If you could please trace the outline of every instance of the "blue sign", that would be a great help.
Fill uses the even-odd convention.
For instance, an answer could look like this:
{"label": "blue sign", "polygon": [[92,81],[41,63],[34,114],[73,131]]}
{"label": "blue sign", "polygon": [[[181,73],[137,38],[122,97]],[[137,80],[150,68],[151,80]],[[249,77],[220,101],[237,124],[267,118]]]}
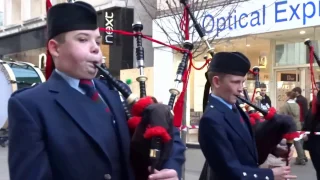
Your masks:
{"label": "blue sign", "polygon": [[[283,23],[291,21],[301,21],[301,25],[306,25],[314,16],[320,17],[320,2],[316,4],[312,1],[308,1],[303,3],[294,4],[296,5],[288,4],[287,0],[275,2],[271,6],[263,5],[255,11],[248,13],[237,14],[236,10],[229,12],[229,16],[223,17],[215,17],[211,14],[205,15],[202,21],[202,27],[206,33],[211,33],[215,32],[217,37],[223,31],[227,30],[232,31],[232,30],[248,28],[262,26],[268,23],[272,23],[276,24],[279,23]],[[266,13],[275,13],[270,15]],[[273,20],[269,19],[274,16]]]}

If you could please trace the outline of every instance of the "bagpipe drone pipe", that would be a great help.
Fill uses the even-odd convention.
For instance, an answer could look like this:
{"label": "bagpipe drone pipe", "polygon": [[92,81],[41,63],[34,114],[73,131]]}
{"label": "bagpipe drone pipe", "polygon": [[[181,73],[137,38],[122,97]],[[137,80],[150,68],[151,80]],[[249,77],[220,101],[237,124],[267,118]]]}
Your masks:
{"label": "bagpipe drone pipe", "polygon": [[[139,82],[140,92],[140,99],[132,93],[126,84],[114,78],[107,69],[97,65],[96,66],[102,79],[109,84],[111,84],[121,95],[120,97],[123,103],[126,114],[128,118],[128,124],[131,135],[130,158],[136,179],[141,180],[147,180],[149,175],[154,172],[154,168],[160,170],[170,155],[174,141],[172,140],[174,127],[173,122],[173,115],[172,111],[176,96],[180,94],[177,86],[182,82],[182,78],[187,68],[189,53],[193,46],[189,41],[185,41],[184,46],[185,50],[177,71],[174,88],[170,89],[171,96],[168,105],[158,103],[155,97],[146,96],[146,87],[145,82],[147,78],[144,74],[144,50],[142,46],[142,37],[141,32],[144,26],[139,22],[133,25],[133,31],[134,31],[137,44],[136,50],[136,54],[140,75],[135,79]],[[151,165],[151,172],[147,169]]]}

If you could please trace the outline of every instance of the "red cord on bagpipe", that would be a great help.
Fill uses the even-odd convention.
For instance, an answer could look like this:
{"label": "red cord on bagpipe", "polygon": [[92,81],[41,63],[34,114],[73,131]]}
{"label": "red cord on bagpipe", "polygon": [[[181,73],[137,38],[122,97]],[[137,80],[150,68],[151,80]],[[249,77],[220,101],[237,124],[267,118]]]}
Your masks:
{"label": "red cord on bagpipe", "polygon": [[310,72],[311,80],[312,90],[312,94],[313,98],[312,103],[312,114],[316,114],[317,108],[317,104],[316,106],[317,100],[316,100],[317,98],[314,91],[319,89],[317,87],[317,86],[315,81],[313,68],[314,58],[314,47],[312,46],[310,46],[309,51],[309,56]]}
{"label": "red cord on bagpipe", "polygon": [[[48,80],[54,68],[53,60],[51,55],[48,49],[48,48],[47,46],[46,54],[47,58],[46,62],[45,71],[46,80]],[[49,9],[52,7],[52,4],[50,0],[46,0],[46,13],[48,14]]]}
{"label": "red cord on bagpipe", "polygon": [[[167,44],[144,35],[140,33],[143,39],[144,38],[148,40],[171,48],[182,53],[184,52],[188,52],[189,56],[189,64],[187,69],[183,74],[182,81],[183,85],[182,90],[175,104],[173,109],[174,115],[174,119],[173,123],[175,127],[179,128],[182,126],[183,112],[183,107],[185,103],[184,99],[187,89],[190,75],[192,67],[193,68],[197,70],[200,70],[204,68],[209,64],[210,60],[206,60],[205,64],[203,65],[199,68],[194,66],[193,61],[193,57],[191,52],[185,49],[180,48],[172,45]],[[185,40],[189,40],[189,16],[186,8],[185,6],[182,18],[180,24],[180,29],[184,32]],[[137,35],[135,34],[137,33],[128,32],[120,30],[113,30],[102,28],[100,28],[100,31],[108,32],[112,32],[124,35],[133,36]],[[132,121],[135,122],[132,124],[134,124],[138,123],[136,121]]]}

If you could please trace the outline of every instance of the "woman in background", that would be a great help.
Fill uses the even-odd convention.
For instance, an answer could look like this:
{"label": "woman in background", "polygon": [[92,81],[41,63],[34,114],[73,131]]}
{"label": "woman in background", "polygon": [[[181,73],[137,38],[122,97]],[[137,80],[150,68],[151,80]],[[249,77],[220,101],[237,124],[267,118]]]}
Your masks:
{"label": "woman in background", "polygon": [[[300,115],[300,108],[298,104],[296,103],[295,99],[297,96],[296,92],[290,91],[286,93],[288,99],[286,103],[280,108],[280,114],[284,114],[293,117],[297,127],[297,130],[299,131],[301,130]],[[302,141],[294,141],[294,145],[296,149],[298,157],[297,156],[295,164],[298,165],[305,165],[306,163],[306,156],[304,150],[302,146]]]}

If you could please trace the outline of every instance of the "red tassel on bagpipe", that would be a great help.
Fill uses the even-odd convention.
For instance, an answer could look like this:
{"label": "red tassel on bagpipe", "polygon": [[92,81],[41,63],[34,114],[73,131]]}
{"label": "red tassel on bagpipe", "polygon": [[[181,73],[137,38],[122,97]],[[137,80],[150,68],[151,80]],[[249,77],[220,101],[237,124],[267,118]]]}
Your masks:
{"label": "red tassel on bagpipe", "polygon": [[188,85],[188,80],[191,69],[191,64],[189,64],[189,66],[187,70],[185,71],[182,79],[183,85],[182,91],[179,96],[176,102],[173,110],[174,114],[174,120],[173,122],[175,127],[180,128],[182,124],[183,114],[184,107],[185,101],[185,95]]}
{"label": "red tassel on bagpipe", "polygon": [[311,111],[313,115],[316,115],[317,111],[317,96],[316,96],[314,91],[318,89],[316,84],[314,76],[314,72],[313,67],[314,59],[316,59],[317,64],[320,66],[318,57],[316,56],[314,52],[314,48],[311,44],[310,40],[306,40],[305,43],[309,50],[309,58],[310,70],[311,78],[312,92],[313,96],[312,103],[312,107]]}
{"label": "red tassel on bagpipe", "polygon": [[47,48],[46,55],[47,57],[45,69],[45,72],[46,80],[48,80],[52,73],[54,69],[54,66],[52,57],[48,49],[48,46]]}
{"label": "red tassel on bagpipe", "polygon": [[311,111],[313,115],[315,115],[317,111],[317,98],[314,92],[314,91],[316,87],[314,76],[313,66],[314,58],[314,48],[311,46],[309,49],[309,56],[310,70],[311,76],[312,92],[313,96],[312,103],[312,107]]}
{"label": "red tassel on bagpipe", "polygon": [[[48,49],[48,48],[47,46],[46,55],[47,57],[45,69],[45,75],[47,80],[48,80],[54,69],[54,66],[52,57]],[[47,15],[49,10],[52,6],[51,2],[50,0],[46,0],[46,9]]]}
{"label": "red tassel on bagpipe", "polygon": [[52,4],[50,0],[46,0],[46,11],[48,14],[48,10],[52,7]]}

